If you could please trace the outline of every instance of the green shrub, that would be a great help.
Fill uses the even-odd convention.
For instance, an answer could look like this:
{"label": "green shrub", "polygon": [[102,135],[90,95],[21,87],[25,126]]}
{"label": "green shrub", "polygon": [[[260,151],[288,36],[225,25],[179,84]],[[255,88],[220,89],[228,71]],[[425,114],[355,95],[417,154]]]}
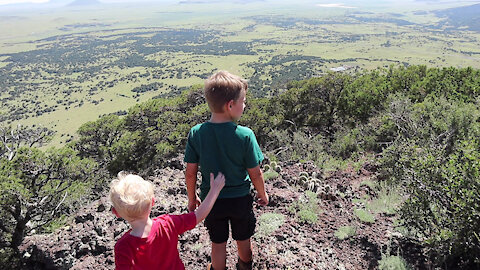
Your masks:
{"label": "green shrub", "polygon": [[360,187],[365,186],[367,186],[371,189],[375,189],[376,187],[376,182],[375,182],[371,180],[365,180],[360,183]]}
{"label": "green shrub", "polygon": [[326,174],[340,170],[346,169],[351,162],[348,160],[344,160],[343,158],[337,157],[323,153],[322,153],[321,157],[320,157],[316,160],[315,164],[324,171],[324,174]]}
{"label": "green shrub", "polygon": [[388,83],[388,77],[384,76],[384,74],[378,70],[373,70],[375,71],[365,72],[360,76],[356,76],[354,80],[345,85],[345,87],[341,93],[338,104],[339,115],[352,121],[365,121],[376,111],[380,108],[388,93],[391,90]]}
{"label": "green shrub", "polygon": [[12,248],[10,247],[5,247],[1,249],[0,250],[0,264],[3,268],[4,269],[22,269],[18,266],[22,265],[20,263],[20,259],[17,252]]}
{"label": "green shrub", "polygon": [[351,226],[343,226],[339,228],[336,230],[335,235],[338,239],[343,240],[353,236],[356,234],[356,230],[355,227]]}
{"label": "green shrub", "polygon": [[276,213],[263,213],[259,218],[258,224],[259,224],[256,235],[260,236],[261,237],[265,237],[270,235],[284,224],[285,219],[284,215]]}
{"label": "green shrub", "polygon": [[318,220],[318,216],[316,212],[311,209],[305,208],[304,208],[299,211],[298,211],[297,215],[300,221],[300,222],[313,224],[317,222]]}
{"label": "green shrub", "polygon": [[480,259],[480,240],[475,236],[480,235],[480,168],[480,107],[476,104],[469,104],[440,97],[441,98],[427,98],[424,102],[413,105],[406,102],[399,104],[393,102],[389,110],[394,123],[402,130],[394,144],[385,149],[381,162],[382,178],[387,179],[387,183],[401,186],[408,197],[398,210],[405,230],[416,232],[418,238],[422,239],[438,262],[442,264],[446,260],[463,261],[467,263],[478,263]]}
{"label": "green shrub", "polygon": [[339,132],[337,131],[336,135],[337,137],[331,147],[331,148],[330,152],[343,158],[349,158],[354,152],[358,151],[358,143],[357,136],[359,136],[359,132],[358,129],[350,129],[344,132]]}
{"label": "green shrub", "polygon": [[63,215],[58,218],[53,220],[44,227],[45,232],[48,233],[52,233],[56,231],[56,230],[65,226],[68,224],[68,216],[64,215]]}
{"label": "green shrub", "polygon": [[352,198],[352,203],[356,204],[360,204],[364,206],[365,205],[367,204],[367,199],[363,198],[354,198],[353,200]]}
{"label": "green shrub", "polygon": [[399,256],[382,256],[382,258],[378,263],[378,269],[381,270],[409,270],[411,269],[403,258]]}
{"label": "green shrub", "polygon": [[295,214],[300,222],[312,224],[318,222],[318,214],[321,213],[321,209],[319,209],[318,202],[317,194],[311,191],[307,190],[303,196],[299,200],[295,202],[289,207],[289,211]]}
{"label": "green shrub", "polygon": [[354,212],[355,214],[360,220],[361,221],[365,223],[374,223],[375,221],[375,217],[371,214],[365,210],[361,209],[355,209]]}
{"label": "green shrub", "polygon": [[390,215],[395,214],[398,206],[402,203],[403,199],[399,190],[383,183],[384,184],[380,184],[380,189],[375,199],[374,199],[367,204],[366,207],[368,210],[374,213],[384,213]]}
{"label": "green shrub", "polygon": [[[272,134],[272,130],[274,130],[283,123],[284,119],[282,114],[282,110],[278,110],[275,106],[274,101],[270,98],[255,98],[249,94],[247,94],[248,103],[249,103],[239,121],[239,124],[246,126],[252,129],[256,136],[258,142],[262,147],[267,143],[271,143]],[[276,157],[272,156],[269,160],[275,160]],[[274,149],[277,145],[273,145]]]}
{"label": "green shrub", "polygon": [[263,173],[264,179],[266,181],[270,179],[273,179],[278,177],[279,175],[280,174],[275,171],[270,171],[272,170],[268,171],[267,171]]}
{"label": "green shrub", "polygon": [[[276,150],[275,154],[279,160],[285,161],[296,160],[310,160],[315,161],[321,158],[325,153],[325,146],[329,144],[326,139],[320,134],[313,136],[309,135],[307,131],[302,129],[293,132],[286,130],[273,130],[271,133],[271,137],[268,146],[266,150]],[[275,168],[277,164],[271,164],[271,168]]]}

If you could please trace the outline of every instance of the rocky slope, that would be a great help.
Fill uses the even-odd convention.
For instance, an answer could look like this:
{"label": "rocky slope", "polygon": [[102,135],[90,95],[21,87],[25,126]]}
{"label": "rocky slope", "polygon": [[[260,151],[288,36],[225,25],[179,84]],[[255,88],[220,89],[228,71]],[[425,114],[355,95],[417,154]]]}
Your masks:
{"label": "rocky slope", "polygon": [[[272,198],[270,204],[265,207],[254,205],[257,218],[257,229],[267,224],[259,222],[259,217],[265,213],[276,213],[284,215],[284,223],[272,233],[261,235],[257,234],[254,239],[255,269],[376,269],[381,256],[389,252],[396,254],[405,250],[414,255],[400,254],[412,264],[420,268],[426,267],[416,247],[402,241],[401,235],[394,232],[392,216],[377,213],[375,223],[362,223],[353,211],[361,206],[357,199],[374,192],[366,185],[359,185],[364,180],[375,180],[375,167],[366,165],[359,170],[350,169],[332,174],[325,179],[319,179],[315,187],[310,187],[318,193],[318,220],[312,224],[301,220],[294,206],[305,201],[305,189],[299,180],[300,172],[306,172],[310,175],[320,175],[320,171],[311,163],[282,164],[282,169],[278,177],[266,180],[267,190]],[[25,269],[114,269],[113,252],[114,243],[127,229],[127,224],[110,213],[110,204],[105,196],[83,208],[69,225],[52,234],[27,236],[22,246]],[[187,202],[186,190],[183,171],[175,168],[165,168],[156,172],[155,177],[149,178],[155,185],[156,204],[151,215],[158,215],[166,213],[185,213]],[[180,237],[179,248],[181,257],[187,269],[204,269],[209,261],[210,247],[207,231],[202,224]],[[345,240],[340,240],[334,235],[338,228],[348,225],[356,227],[355,235]],[[235,242],[228,242],[228,269],[235,269],[236,255]]]}

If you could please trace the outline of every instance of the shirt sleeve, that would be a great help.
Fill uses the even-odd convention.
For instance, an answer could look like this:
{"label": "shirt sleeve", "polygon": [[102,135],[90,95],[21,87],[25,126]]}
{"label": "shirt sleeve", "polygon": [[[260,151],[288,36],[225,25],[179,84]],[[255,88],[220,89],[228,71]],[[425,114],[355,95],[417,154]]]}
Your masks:
{"label": "shirt sleeve", "polygon": [[170,215],[171,218],[173,222],[178,235],[182,234],[187,231],[193,229],[196,225],[196,217],[194,212],[191,212],[191,213],[179,215]]}
{"label": "shirt sleeve", "polygon": [[193,131],[191,130],[190,130],[187,141],[185,153],[184,158],[184,162],[189,163],[198,163],[199,161],[199,157],[197,152],[194,147],[192,140],[193,135]]}
{"label": "shirt sleeve", "polygon": [[252,130],[246,138],[246,153],[244,163],[245,161],[246,168],[251,169],[251,168],[255,168],[257,166],[263,161],[264,157],[262,153],[259,145],[256,139],[255,135]]}

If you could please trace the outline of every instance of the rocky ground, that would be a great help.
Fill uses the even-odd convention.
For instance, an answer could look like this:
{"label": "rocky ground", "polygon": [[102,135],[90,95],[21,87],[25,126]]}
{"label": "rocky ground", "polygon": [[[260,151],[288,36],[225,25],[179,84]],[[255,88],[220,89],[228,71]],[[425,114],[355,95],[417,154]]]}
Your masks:
{"label": "rocky ground", "polygon": [[[307,185],[303,185],[299,180],[301,171],[311,176],[321,175],[320,171],[311,163],[280,164],[282,168],[278,177],[266,180],[267,190],[270,195],[271,203],[265,207],[254,205],[257,219],[265,213],[275,213],[284,215],[284,223],[272,233],[254,236],[255,269],[376,269],[383,253],[400,254],[415,268],[424,269],[430,268],[421,255],[420,248],[409,242],[405,242],[400,234],[395,232],[393,225],[393,217],[385,214],[376,214],[374,223],[362,223],[354,213],[354,209],[361,206],[357,199],[372,195],[373,191],[368,185],[360,185],[365,180],[375,181],[375,167],[367,164],[358,170],[350,169],[333,173],[324,179],[320,179],[310,188],[318,194],[318,219],[315,223],[303,222],[292,206],[304,202]],[[78,212],[71,224],[52,234],[28,236],[21,247],[26,269],[114,269],[113,252],[114,243],[127,229],[127,224],[110,213],[110,203],[105,195],[103,198],[88,205]],[[186,190],[183,171],[175,168],[166,168],[156,172],[154,177],[149,179],[155,183],[156,204],[152,212],[152,216],[167,213],[185,213],[187,202]],[[205,269],[209,261],[210,245],[207,232],[204,225],[200,225],[180,237],[179,248],[181,257],[187,269]],[[344,240],[340,240],[334,235],[338,228],[348,225],[356,228],[356,234]],[[227,265],[230,269],[235,269],[236,256],[235,243],[229,241]],[[257,220],[257,229],[264,224]]]}

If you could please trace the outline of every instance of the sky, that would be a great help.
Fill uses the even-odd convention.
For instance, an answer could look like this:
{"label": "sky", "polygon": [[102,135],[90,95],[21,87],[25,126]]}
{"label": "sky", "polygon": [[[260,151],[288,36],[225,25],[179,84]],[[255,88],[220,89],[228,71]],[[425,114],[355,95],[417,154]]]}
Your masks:
{"label": "sky", "polygon": [[[31,3],[36,4],[47,3],[51,1],[54,2],[72,2],[75,0],[58,0],[54,1],[50,0],[0,0],[0,5],[15,4],[24,4]],[[329,0],[323,1],[325,0],[319,0],[318,6],[323,7],[349,8],[355,8],[355,6],[352,6],[342,3],[342,0],[333,0],[329,1]],[[101,2],[108,3],[130,2],[134,2],[136,0],[98,0]],[[415,2],[415,0],[380,0],[380,2],[396,2],[394,1],[403,2]],[[453,2],[450,0],[432,0],[430,1],[443,2]],[[461,2],[468,2],[477,3],[480,1],[470,0],[465,0]],[[357,1],[348,0],[343,2],[356,3]],[[143,2],[154,1],[152,0],[141,0]],[[366,2],[364,1],[358,1],[359,2]],[[158,1],[160,0],[155,0]]]}
{"label": "sky", "polygon": [[[33,3],[47,3],[51,0],[0,0],[0,5],[12,4],[16,4]],[[130,1],[131,3],[131,0],[100,0],[100,2],[110,3],[117,2],[125,2]],[[66,2],[68,2],[67,0]]]}
{"label": "sky", "polygon": [[25,3],[45,3],[50,1],[48,0],[0,0],[0,5],[10,4]]}

